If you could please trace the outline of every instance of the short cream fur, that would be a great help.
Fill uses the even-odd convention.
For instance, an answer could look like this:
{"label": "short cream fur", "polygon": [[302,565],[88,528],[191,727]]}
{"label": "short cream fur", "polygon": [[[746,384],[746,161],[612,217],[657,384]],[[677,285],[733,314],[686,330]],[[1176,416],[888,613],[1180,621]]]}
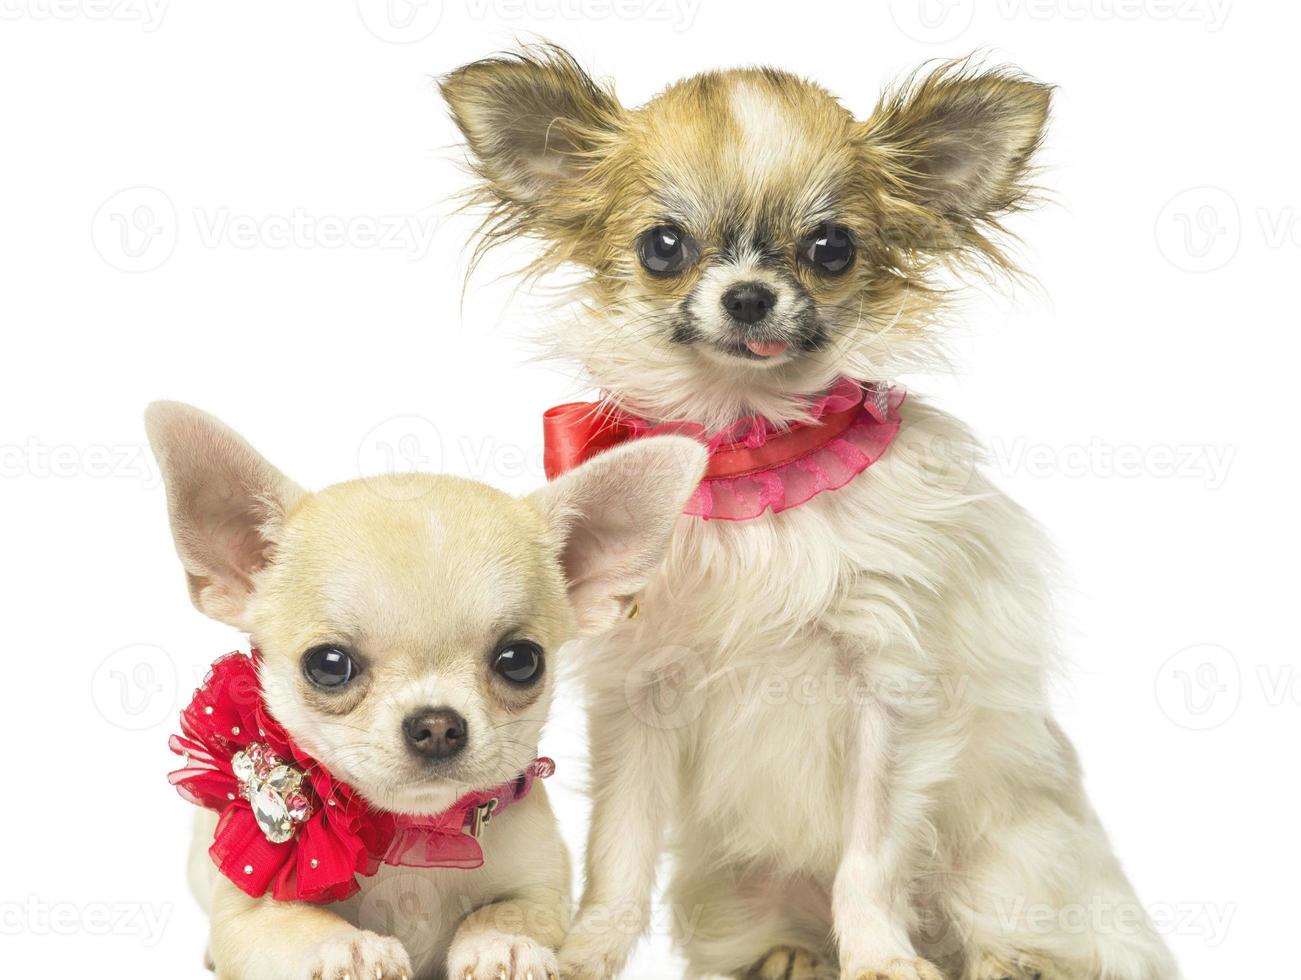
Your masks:
{"label": "short cream fur", "polygon": [[[703,450],[689,439],[662,438],[613,452],[521,501],[467,480],[429,475],[382,477],[340,484],[311,495],[295,485],[221,422],[185,404],[156,402],[147,413],[147,431],[163,472],[174,537],[195,604],[202,612],[247,632],[263,655],[262,680],[269,711],[310,754],[378,806],[397,812],[436,813],[470,790],[492,788],[516,777],[537,756],[538,739],[551,700],[558,650],[573,637],[600,631],[619,616],[661,557],[675,520],[703,469]],[[250,898],[215,871],[207,854],[217,817],[205,810],[198,821],[190,862],[190,883],[211,917],[210,959],[220,980],[545,980],[557,976],[556,954],[569,917],[569,861],[542,784],[490,824],[482,839],[486,863],[476,870],[381,867],[351,899],[328,906]],[[404,716],[423,707],[453,706],[468,722],[468,744],[449,764],[432,768],[406,750],[401,732]],[[304,677],[302,654],[322,643],[341,644],[365,659],[363,673],[342,692],[323,695]],[[548,662],[540,682],[525,693],[511,689],[488,665],[504,633],[541,644]]]}

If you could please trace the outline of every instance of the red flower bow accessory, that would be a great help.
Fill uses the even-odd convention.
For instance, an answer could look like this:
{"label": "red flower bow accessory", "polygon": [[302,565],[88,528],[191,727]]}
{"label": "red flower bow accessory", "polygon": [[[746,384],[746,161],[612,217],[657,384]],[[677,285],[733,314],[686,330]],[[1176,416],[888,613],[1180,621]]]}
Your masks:
{"label": "red flower bow accessory", "polygon": [[842,378],[828,391],[810,400],[804,409],[808,420],[780,427],[759,416],[746,417],[711,435],[695,422],[656,423],[625,413],[605,402],[564,404],[544,413],[544,468],[550,480],[620,443],[650,436],[676,434],[696,438],[710,451],[706,475],[685,508],[686,514],[703,518],[736,521],[755,519],[771,509],[774,514],[801,505],[821,493],[843,487],[882,457],[901,428],[900,408],[906,393],[900,388]]}
{"label": "red flower bow accessory", "polygon": [[441,814],[413,816],[380,811],[300,749],[266,710],[258,675],[259,654],[255,649],[250,657],[236,652],[219,659],[181,716],[181,734],[171,736],[169,746],[187,762],[168,777],[183,798],[220,814],[210,854],[219,870],[249,896],[324,903],[342,900],[360,890],[356,875],[372,876],[381,864],[420,867],[477,868],[484,862],[478,835],[495,814],[528,796],[535,780],[554,773],[553,761],[540,757],[516,779],[493,789],[468,793]]}

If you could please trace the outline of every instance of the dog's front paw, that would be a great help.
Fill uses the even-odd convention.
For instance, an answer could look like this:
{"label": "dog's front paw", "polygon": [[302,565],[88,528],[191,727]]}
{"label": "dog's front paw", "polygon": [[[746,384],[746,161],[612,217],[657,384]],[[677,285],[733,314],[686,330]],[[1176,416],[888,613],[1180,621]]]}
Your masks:
{"label": "dog's front paw", "polygon": [[837,968],[806,950],[789,947],[774,947],[747,974],[747,980],[839,980],[841,974]]}
{"label": "dog's front paw", "polygon": [[1002,958],[987,955],[982,959],[976,975],[978,980],[1069,980],[1065,975],[1057,972],[1045,964],[1019,958],[1014,963]]}
{"label": "dog's front paw", "polygon": [[629,950],[629,945],[616,930],[600,931],[585,931],[578,925],[569,935],[564,942],[559,955],[561,980],[614,980],[626,960]]}
{"label": "dog's front paw", "polygon": [[860,968],[847,974],[855,980],[945,980],[944,976],[933,964],[918,958],[895,958],[865,969]]}
{"label": "dog's front paw", "polygon": [[362,930],[349,929],[320,944],[310,953],[304,974],[307,980],[410,980],[413,972],[408,954],[398,940]]}
{"label": "dog's front paw", "polygon": [[448,958],[448,980],[558,980],[559,968],[554,952],[528,937],[492,931],[485,931],[462,937],[453,942]]}

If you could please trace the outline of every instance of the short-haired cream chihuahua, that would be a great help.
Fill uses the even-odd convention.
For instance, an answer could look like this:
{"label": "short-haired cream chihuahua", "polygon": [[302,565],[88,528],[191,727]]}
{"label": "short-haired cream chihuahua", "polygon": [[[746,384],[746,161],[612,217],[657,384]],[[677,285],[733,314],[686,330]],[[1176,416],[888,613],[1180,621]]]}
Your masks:
{"label": "short-haired cream chihuahua", "polygon": [[[689,438],[664,438],[614,451],[522,500],[472,481],[437,475],[388,476],[346,482],[312,494],[300,489],[225,425],[193,407],[169,402],[150,406],[146,426],[164,478],[173,534],[194,603],[203,613],[248,633],[259,653],[261,686],[267,712],[310,757],[378,809],[393,814],[437,814],[467,794],[512,782],[533,763],[553,692],[557,653],[570,638],[599,631],[620,617],[662,557],[672,526],[703,470],[703,449]],[[191,883],[211,917],[210,962],[222,980],[378,980],[451,977],[455,980],[555,980],[556,951],[569,921],[569,862],[550,806],[540,785],[481,830],[481,867],[379,867],[350,898],[325,905],[250,896],[217,872],[209,855],[217,817],[203,810],[190,863]],[[363,929],[374,922],[393,924],[392,935]]]}
{"label": "short-haired cream chihuahua", "polygon": [[[578,273],[579,305],[546,335],[555,354],[581,364],[624,433],[690,426],[710,439],[710,467],[634,620],[588,645],[595,802],[582,909],[560,955],[562,974],[581,980],[617,975],[640,933],[608,922],[648,923],[658,855],[668,847],[675,857],[669,895],[692,976],[867,980],[1172,980],[1178,971],[1126,878],[1085,795],[1075,751],[1051,714],[1047,680],[1055,649],[1048,554],[1038,527],[979,471],[976,445],[961,422],[890,386],[899,375],[934,363],[949,270],[1009,271],[1001,222],[1032,200],[1032,172],[1048,116],[1051,90],[1016,71],[957,61],[919,72],[858,117],[819,85],[774,67],[713,71],[676,81],[642,107],[627,107],[560,49],[541,46],[472,63],[446,76],[441,87],[468,145],[489,244],[523,235],[542,243],[536,271]],[[655,724],[645,711],[677,689],[681,704]]]}

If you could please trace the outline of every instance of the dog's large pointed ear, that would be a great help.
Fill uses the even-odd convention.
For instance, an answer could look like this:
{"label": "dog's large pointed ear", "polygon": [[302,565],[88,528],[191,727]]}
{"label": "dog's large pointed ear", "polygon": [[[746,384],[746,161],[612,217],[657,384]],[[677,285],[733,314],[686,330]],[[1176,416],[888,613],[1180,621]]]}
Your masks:
{"label": "dog's large pointed ear", "polygon": [[1032,158],[1041,143],[1049,112],[1051,88],[1008,69],[980,70],[965,61],[950,63],[914,78],[887,95],[862,127],[862,136],[874,161],[892,180],[892,191],[940,218],[965,227],[991,221],[1021,205],[1032,189],[1028,182]]}
{"label": "dog's large pointed ear", "polygon": [[522,208],[538,204],[580,179],[596,160],[602,147],[620,130],[623,111],[613,93],[594,82],[569,53],[555,46],[537,46],[516,53],[481,60],[462,67],[441,80],[440,87],[456,122],[468,142],[475,168],[499,203]]}
{"label": "dog's large pointed ear", "polygon": [[641,440],[606,452],[531,495],[529,500],[547,520],[557,541],[574,611],[581,631],[590,634],[609,628],[626,608],[662,560],[676,521],[704,474],[707,455],[702,445],[686,437],[667,436]]}
{"label": "dog's large pointed ear", "polygon": [[287,514],[305,497],[305,492],[271,465],[234,431],[199,409],[178,402],[155,402],[147,408],[145,419],[149,441],[160,466],[175,545],[185,571],[193,603],[204,614],[248,632],[251,628],[250,609],[254,574],[268,562]]}

